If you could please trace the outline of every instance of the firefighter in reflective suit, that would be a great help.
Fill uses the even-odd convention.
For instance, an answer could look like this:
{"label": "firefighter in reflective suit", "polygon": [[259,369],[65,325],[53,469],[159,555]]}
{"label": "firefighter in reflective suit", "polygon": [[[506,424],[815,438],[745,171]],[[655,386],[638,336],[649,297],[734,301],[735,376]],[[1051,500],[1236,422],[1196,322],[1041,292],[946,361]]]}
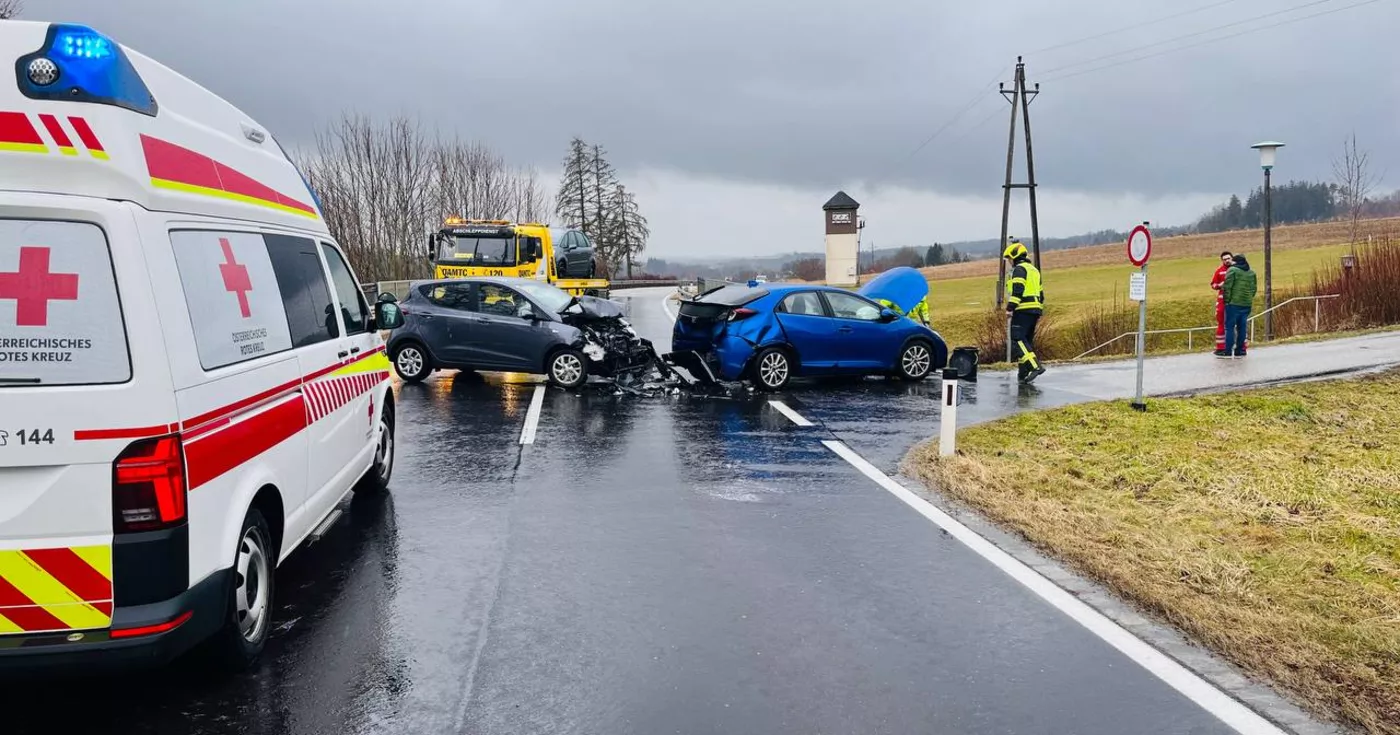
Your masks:
{"label": "firefighter in reflective suit", "polygon": [[1030,261],[1028,249],[1017,240],[1012,240],[1003,253],[1003,257],[1011,262],[1011,275],[1006,285],[1007,294],[1006,307],[1011,318],[1010,337],[1014,348],[1013,354],[1018,362],[1018,375],[1021,383],[1029,384],[1045,372],[1034,352],[1034,337],[1037,324],[1043,312],[1044,294],[1040,270]]}

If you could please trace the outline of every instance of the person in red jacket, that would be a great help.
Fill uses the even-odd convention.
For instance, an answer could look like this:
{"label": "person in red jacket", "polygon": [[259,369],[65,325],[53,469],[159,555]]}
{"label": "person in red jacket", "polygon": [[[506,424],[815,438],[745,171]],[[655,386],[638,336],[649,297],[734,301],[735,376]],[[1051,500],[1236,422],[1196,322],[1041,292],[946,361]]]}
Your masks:
{"label": "person in red jacket", "polygon": [[1233,256],[1228,250],[1220,254],[1221,264],[1215,272],[1210,285],[1217,293],[1216,317],[1217,325],[1215,340],[1215,354],[1222,357],[1225,353],[1225,326],[1224,322],[1225,310],[1225,302],[1223,292],[1223,287],[1226,276],[1232,264]]}

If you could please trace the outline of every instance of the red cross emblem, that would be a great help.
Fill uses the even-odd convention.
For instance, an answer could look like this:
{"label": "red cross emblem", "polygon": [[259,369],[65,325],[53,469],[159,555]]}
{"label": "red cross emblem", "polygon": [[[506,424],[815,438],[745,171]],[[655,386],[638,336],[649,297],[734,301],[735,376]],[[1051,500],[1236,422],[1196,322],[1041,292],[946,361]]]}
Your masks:
{"label": "red cross emblem", "polygon": [[0,273],[0,300],[16,300],[17,326],[48,326],[48,302],[52,300],[77,300],[79,276],[75,274],[50,274],[50,247],[20,247],[18,272]]}
{"label": "red cross emblem", "polygon": [[247,318],[251,317],[251,311],[248,294],[253,288],[247,268],[236,261],[230,242],[225,238],[220,238],[220,243],[225,261],[219,267],[226,290],[232,293],[236,293],[242,317]]}

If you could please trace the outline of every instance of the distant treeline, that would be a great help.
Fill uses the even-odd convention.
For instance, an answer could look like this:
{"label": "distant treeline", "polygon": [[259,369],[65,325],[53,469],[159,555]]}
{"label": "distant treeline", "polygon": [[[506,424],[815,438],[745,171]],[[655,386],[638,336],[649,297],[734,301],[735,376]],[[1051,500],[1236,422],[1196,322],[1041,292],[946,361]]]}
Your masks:
{"label": "distant treeline", "polygon": [[[1291,181],[1280,186],[1273,186],[1271,191],[1272,221],[1276,224],[1291,224],[1327,221],[1347,215],[1342,189],[1335,184],[1322,182]],[[1248,194],[1243,202],[1238,195],[1233,195],[1224,203],[1217,206],[1198,220],[1192,228],[1192,232],[1209,233],[1262,227],[1264,218],[1264,203],[1263,190],[1261,186]],[[1386,196],[1367,200],[1361,207],[1361,214],[1366,217],[1400,216],[1400,190]]]}

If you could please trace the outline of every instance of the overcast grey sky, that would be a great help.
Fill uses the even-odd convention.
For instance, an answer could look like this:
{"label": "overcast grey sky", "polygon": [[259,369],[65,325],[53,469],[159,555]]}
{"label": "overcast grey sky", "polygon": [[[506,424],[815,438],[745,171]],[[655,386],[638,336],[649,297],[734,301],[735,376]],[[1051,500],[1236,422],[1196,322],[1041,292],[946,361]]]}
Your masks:
{"label": "overcast grey sky", "polygon": [[[1400,186],[1400,80],[1391,48],[1400,20],[1400,0],[1325,0],[1003,0],[991,4],[921,0],[712,0],[703,4],[633,0],[247,0],[213,3],[178,0],[28,0],[25,18],[85,22],[197,80],[239,106],[295,147],[343,111],[417,115],[426,126],[490,143],[514,162],[537,165],[552,184],[571,135],[605,144],[653,225],[652,255],[821,249],[820,205],[839,187],[862,202],[868,237],[882,246],[995,237],[999,224],[1008,107],[989,82],[1009,79],[1016,54],[1025,54],[1030,82],[1043,81],[1043,94],[1031,107],[1043,234],[1064,235],[1144,220],[1182,224],[1225,193],[1246,191],[1261,178],[1251,142],[1283,139],[1277,178],[1325,178],[1344,137],[1354,131],[1393,187]],[[1335,9],[1340,11],[1191,48],[1181,47]],[[1078,44],[1061,44],[1176,14],[1182,16]],[[1021,203],[1012,232],[1029,234]],[[911,158],[913,150],[951,120],[955,121]],[[520,101],[537,100],[536,114],[521,114]]]}

